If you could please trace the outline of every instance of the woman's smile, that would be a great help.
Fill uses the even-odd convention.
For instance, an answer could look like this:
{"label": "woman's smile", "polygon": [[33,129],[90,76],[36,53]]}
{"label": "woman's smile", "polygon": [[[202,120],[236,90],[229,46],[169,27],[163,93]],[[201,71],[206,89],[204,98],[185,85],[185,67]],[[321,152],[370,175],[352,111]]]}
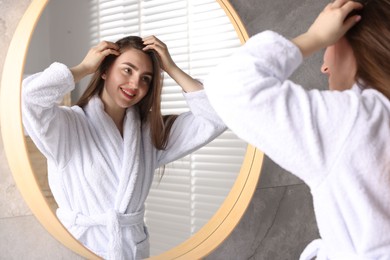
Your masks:
{"label": "woman's smile", "polygon": [[120,87],[120,89],[126,98],[131,99],[132,99],[136,96],[137,92],[136,90],[128,88],[127,89]]}

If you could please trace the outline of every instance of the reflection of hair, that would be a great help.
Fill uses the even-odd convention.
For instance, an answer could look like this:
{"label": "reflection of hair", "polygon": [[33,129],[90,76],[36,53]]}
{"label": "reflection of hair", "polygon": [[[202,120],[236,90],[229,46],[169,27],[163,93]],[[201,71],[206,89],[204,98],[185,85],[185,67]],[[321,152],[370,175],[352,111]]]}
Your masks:
{"label": "reflection of hair", "polygon": [[[136,105],[139,109],[141,121],[150,123],[152,144],[158,149],[162,150],[166,147],[171,127],[177,116],[173,115],[162,116],[160,106],[161,101],[162,79],[162,75],[159,61],[156,55],[153,51],[144,52],[148,54],[152,61],[153,67],[153,78],[146,96]],[[88,87],[79,100],[76,105],[83,107],[87,104],[92,97],[97,94],[100,95],[104,87],[104,81],[101,76],[110,68],[117,56],[113,55],[109,55],[103,60],[98,69],[93,75]],[[116,43],[119,47],[119,51],[122,53],[127,50],[133,48],[141,51],[145,46],[141,38],[137,36],[128,36],[117,41]]]}
{"label": "reflection of hair", "polygon": [[357,69],[356,80],[364,86],[375,88],[390,99],[390,24],[388,20],[390,16],[390,0],[373,0],[371,1],[364,1],[364,8],[358,12],[363,17],[357,24],[346,33],[346,37],[352,47],[357,63]]}

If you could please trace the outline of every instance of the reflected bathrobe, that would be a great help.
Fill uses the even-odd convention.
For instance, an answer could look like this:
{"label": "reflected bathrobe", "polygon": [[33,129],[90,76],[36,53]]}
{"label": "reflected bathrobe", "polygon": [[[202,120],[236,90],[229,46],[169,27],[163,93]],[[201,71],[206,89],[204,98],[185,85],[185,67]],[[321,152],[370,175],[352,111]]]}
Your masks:
{"label": "reflected bathrobe", "polygon": [[390,259],[390,102],[384,95],[373,89],[362,89],[357,85],[346,91],[331,91],[307,90],[287,79],[302,62],[302,54],[294,44],[278,34],[271,31],[267,31],[254,36],[243,46],[214,70],[205,80],[204,86],[210,102],[229,128],[246,141],[259,148],[278,164],[302,179],[310,188],[313,199],[315,213],[321,238],[312,242],[301,255],[301,259],[311,259],[315,256],[319,259],[356,260],[381,260]]}
{"label": "reflected bathrobe", "polygon": [[23,83],[22,106],[23,122],[27,132],[39,149],[47,157],[49,185],[58,205],[57,216],[68,230],[87,247],[105,259],[142,259],[149,256],[149,246],[147,229],[144,224],[144,203],[151,185],[155,169],[188,154],[206,144],[224,131],[225,127],[209,104],[203,90],[184,94],[191,111],[180,115],[173,125],[167,148],[159,151],[152,145],[148,123],[141,123],[137,109],[133,107],[127,109],[124,121],[123,138],[111,118],[104,111],[103,102],[95,95],[83,109],[78,106],[64,107],[58,105],[65,95],[75,88],[74,78],[69,69],[61,63],[53,63],[49,68],[25,79]]}

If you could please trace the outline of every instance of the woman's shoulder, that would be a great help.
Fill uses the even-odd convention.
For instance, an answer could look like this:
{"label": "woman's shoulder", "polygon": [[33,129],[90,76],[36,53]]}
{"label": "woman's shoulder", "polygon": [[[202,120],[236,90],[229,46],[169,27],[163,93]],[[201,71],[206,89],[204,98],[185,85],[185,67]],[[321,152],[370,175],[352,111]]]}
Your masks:
{"label": "woman's shoulder", "polygon": [[85,113],[84,109],[79,106],[75,105],[71,106],[59,106],[58,108],[62,113],[64,115],[69,119],[68,123],[75,123],[79,124],[84,122],[87,123],[89,119],[88,118]]}
{"label": "woman's shoulder", "polygon": [[371,118],[380,116],[384,119],[386,118],[390,118],[390,100],[383,94],[377,90],[372,88],[366,88],[361,90],[359,94],[360,107],[360,111],[365,114],[369,117]]}

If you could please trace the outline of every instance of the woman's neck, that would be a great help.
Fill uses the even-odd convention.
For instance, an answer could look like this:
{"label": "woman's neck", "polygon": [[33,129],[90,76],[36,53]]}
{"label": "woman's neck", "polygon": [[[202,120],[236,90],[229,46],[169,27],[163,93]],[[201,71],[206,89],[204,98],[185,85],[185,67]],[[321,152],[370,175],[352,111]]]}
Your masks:
{"label": "woman's neck", "polygon": [[101,96],[101,99],[104,105],[104,110],[111,118],[114,122],[118,129],[121,135],[123,136],[123,123],[126,109],[124,108],[122,108],[117,105],[116,105],[114,101],[103,96],[105,95],[104,90]]}
{"label": "woman's neck", "polygon": [[113,108],[109,106],[107,108],[105,105],[105,112],[111,117],[121,134],[123,137],[123,123],[124,119],[125,111],[123,108],[117,109],[119,108]]}

